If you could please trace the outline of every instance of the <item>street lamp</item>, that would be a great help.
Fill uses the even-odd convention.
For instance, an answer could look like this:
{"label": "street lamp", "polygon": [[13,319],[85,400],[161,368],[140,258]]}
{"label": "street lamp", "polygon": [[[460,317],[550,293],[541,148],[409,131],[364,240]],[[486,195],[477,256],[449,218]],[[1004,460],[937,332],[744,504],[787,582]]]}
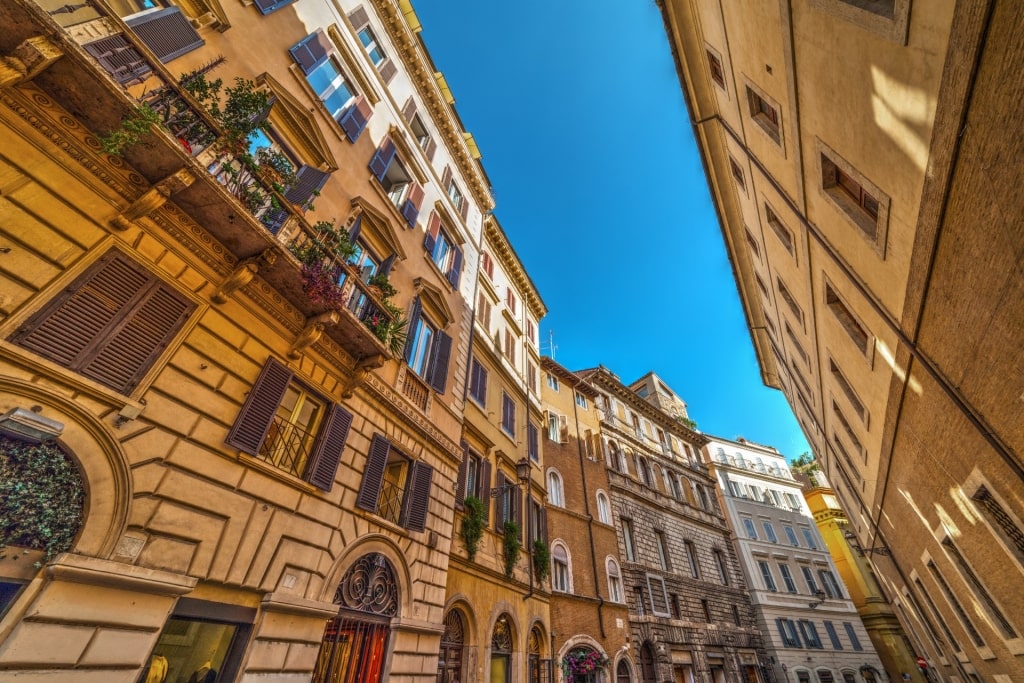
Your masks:
{"label": "street lamp", "polygon": [[516,471],[517,481],[511,481],[504,484],[503,486],[490,489],[490,497],[495,498],[502,495],[507,489],[519,489],[521,485],[530,481],[531,465],[527,458],[523,456],[516,464]]}
{"label": "street lamp", "polygon": [[890,556],[891,554],[890,550],[884,546],[880,546],[868,548],[863,548],[858,542],[856,535],[849,529],[845,529],[843,532],[843,537],[853,549],[857,551],[860,556],[864,556],[867,553],[877,554],[885,556]]}
{"label": "street lamp", "polygon": [[807,604],[810,608],[815,609],[825,602],[827,596],[823,590],[819,588],[814,594],[816,601]]}

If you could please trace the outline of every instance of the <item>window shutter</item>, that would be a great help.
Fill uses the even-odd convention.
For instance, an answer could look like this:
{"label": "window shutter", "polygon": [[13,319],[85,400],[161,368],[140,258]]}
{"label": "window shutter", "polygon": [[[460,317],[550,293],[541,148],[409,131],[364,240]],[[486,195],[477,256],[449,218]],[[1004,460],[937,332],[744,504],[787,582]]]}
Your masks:
{"label": "window shutter", "polygon": [[294,2],[296,0],[254,0],[253,3],[261,13],[265,15],[268,14]]}
{"label": "window shutter", "polygon": [[540,533],[540,537],[546,544],[548,541],[548,527],[547,518],[546,507],[541,507],[540,512],[540,520],[541,526]]}
{"label": "window shutter", "polygon": [[389,167],[397,152],[395,145],[389,138],[385,138],[369,163],[369,168],[378,181],[382,181]]}
{"label": "window shutter", "polygon": [[277,409],[293,376],[292,372],[283,364],[273,358],[268,359],[252,387],[245,402],[224,442],[252,456],[258,454]]}
{"label": "window shutter", "polygon": [[344,447],[353,418],[352,414],[339,405],[335,404],[325,424],[321,429],[318,441],[306,470],[305,479],[322,490],[327,491],[331,490]]}
{"label": "window shutter", "polygon": [[322,189],[330,174],[310,166],[302,165],[296,173],[296,183],[283,194],[288,201],[301,206],[304,211],[312,201],[316,193]]}
{"label": "window shutter", "polygon": [[484,518],[484,524],[489,523],[490,511],[490,502],[491,474],[492,466],[490,460],[482,459],[480,469],[478,489],[477,494],[483,504]]}
{"label": "window shutter", "polygon": [[469,202],[468,198],[464,196],[459,208],[459,212],[464,221],[467,220],[468,214]]}
{"label": "window shutter", "polygon": [[470,456],[468,444],[464,440],[461,444],[463,457],[458,470],[455,493],[455,507],[460,510],[464,509],[464,500],[467,495],[472,495],[472,493],[467,494],[465,490]]}
{"label": "window shutter", "polygon": [[432,161],[437,145],[435,139],[431,136],[427,141],[426,145],[424,149],[424,153],[428,161]]}
{"label": "window shutter", "polygon": [[349,230],[349,240],[352,244],[356,244],[361,234],[361,228],[362,214],[360,213],[353,222]]}
{"label": "window shutter", "polygon": [[568,429],[567,416],[559,415],[558,417],[559,427],[560,443],[568,443]]}
{"label": "window shutter", "polygon": [[420,208],[420,205],[424,196],[424,192],[421,186],[415,182],[411,182],[408,196],[400,211],[403,216],[410,227],[415,227]]}
{"label": "window shutter", "polygon": [[411,122],[417,111],[417,108],[413,97],[411,95],[407,100],[402,109],[402,116],[406,122]]}
{"label": "window shutter", "polygon": [[440,393],[444,393],[446,386],[452,341],[451,337],[442,331],[438,330],[436,334],[431,365],[431,369],[429,383],[434,389]]}
{"label": "window shutter", "polygon": [[360,94],[351,105],[342,112],[338,119],[339,124],[345,133],[350,142],[356,142],[364,129],[372,115],[372,108],[369,102]]}
{"label": "window shutter", "polygon": [[204,41],[198,34],[189,21],[176,6],[146,13],[126,21],[139,38],[149,47],[162,63],[166,63],[204,45]]}
{"label": "window shutter", "polygon": [[527,426],[528,455],[531,459],[536,460],[539,458],[538,438],[538,431],[536,426],[531,420]]}
{"label": "window shutter", "polygon": [[145,372],[166,348],[171,338],[181,327],[194,308],[191,302],[178,293],[156,280],[145,292],[142,298],[122,321],[101,338],[101,342],[92,356],[82,366],[80,371],[83,375],[123,393],[130,393]]}
{"label": "window shutter", "polygon": [[433,468],[421,461],[416,461],[411,465],[409,477],[403,499],[403,507],[399,524],[411,531],[421,532],[425,530],[425,525],[429,507],[429,502],[432,480]]}
{"label": "window shutter", "polygon": [[447,275],[447,279],[454,288],[458,289],[463,261],[462,249],[456,248],[454,250],[452,265]]}
{"label": "window shutter", "polygon": [[325,61],[333,49],[329,38],[322,29],[319,29],[288,50],[292,57],[306,75],[308,74]]}
{"label": "window shutter", "polygon": [[121,84],[127,83],[137,78],[143,77],[151,72],[151,68],[136,49],[123,34],[117,34],[83,45],[84,49],[98,61],[103,68]]}
{"label": "window shutter", "polygon": [[430,215],[424,240],[424,248],[428,254],[432,255],[440,229],[441,220],[439,215],[436,211],[432,211]]}
{"label": "window shutter", "polygon": [[364,7],[360,6],[348,15],[350,21],[357,32],[367,25],[369,22],[368,14]]}
{"label": "window shutter", "polygon": [[498,533],[502,533],[504,526],[504,511],[503,507],[505,494],[504,488],[507,480],[503,472],[498,471],[496,476],[495,487],[501,491],[498,496],[493,499],[495,502],[494,527]]}
{"label": "window shutter", "polygon": [[409,322],[407,327],[408,333],[403,356],[408,363],[410,361],[419,321],[422,314],[422,304],[420,299],[417,295],[413,302],[413,307],[409,318]]}
{"label": "window shutter", "polygon": [[447,194],[450,183],[453,177],[453,173],[450,166],[445,166],[442,176],[442,183],[443,191]]}
{"label": "window shutter", "polygon": [[391,445],[387,439],[379,434],[374,434],[371,442],[361,483],[356,502],[356,507],[371,512],[376,512],[384,474],[390,451]]}
{"label": "window shutter", "polygon": [[389,276],[393,266],[396,258],[396,254],[390,254],[381,264],[378,270],[379,273],[385,276]]}
{"label": "window shutter", "polygon": [[524,509],[523,502],[525,491],[517,489],[513,489],[511,498],[514,513],[513,518],[519,526],[520,530],[520,536],[522,539]]}
{"label": "window shutter", "polygon": [[388,84],[394,78],[398,71],[397,67],[392,59],[388,58],[379,68],[379,73],[382,79]]}
{"label": "window shutter", "polygon": [[784,647],[789,647],[790,643],[789,638],[786,632],[782,618],[776,618],[775,621]]}

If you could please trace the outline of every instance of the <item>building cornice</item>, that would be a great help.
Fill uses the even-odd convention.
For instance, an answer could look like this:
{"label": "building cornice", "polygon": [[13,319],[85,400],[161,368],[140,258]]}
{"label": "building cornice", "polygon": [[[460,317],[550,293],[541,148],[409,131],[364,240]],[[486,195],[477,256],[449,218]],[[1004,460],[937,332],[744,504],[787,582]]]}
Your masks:
{"label": "building cornice", "polygon": [[539,320],[547,314],[548,310],[514,249],[511,245],[504,231],[498,223],[494,215],[485,217],[484,229],[487,242],[492,248],[494,255],[498,257],[505,271],[517,286],[526,305],[535,318]]}
{"label": "building cornice", "polygon": [[592,399],[597,397],[601,393],[588,382],[579,376],[558,363],[553,359],[544,355],[541,359],[541,369],[559,378],[562,382],[567,384],[580,393]]}

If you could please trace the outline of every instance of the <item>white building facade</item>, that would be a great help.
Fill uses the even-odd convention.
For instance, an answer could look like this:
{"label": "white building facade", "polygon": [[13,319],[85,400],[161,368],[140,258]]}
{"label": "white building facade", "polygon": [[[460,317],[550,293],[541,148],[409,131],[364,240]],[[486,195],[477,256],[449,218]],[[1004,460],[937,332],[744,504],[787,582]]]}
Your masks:
{"label": "white building facade", "polygon": [[706,460],[718,484],[722,507],[734,530],[734,542],[777,681],[795,683],[880,683],[889,680],[801,495],[800,483],[794,480],[784,456],[774,449],[741,439],[734,441],[713,437],[704,448]]}

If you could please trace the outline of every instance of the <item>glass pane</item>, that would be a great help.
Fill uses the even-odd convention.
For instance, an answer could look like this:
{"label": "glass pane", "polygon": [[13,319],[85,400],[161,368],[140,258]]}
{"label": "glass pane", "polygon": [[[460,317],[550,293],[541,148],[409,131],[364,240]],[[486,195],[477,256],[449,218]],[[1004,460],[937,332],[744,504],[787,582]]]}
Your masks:
{"label": "glass pane", "polygon": [[170,618],[158,640],[146,669],[142,673],[140,682],[157,681],[192,683],[215,683],[218,679],[230,646],[237,630],[235,625],[213,623],[181,618]]}
{"label": "glass pane", "polygon": [[328,59],[307,75],[307,79],[315,92],[319,94],[325,93],[332,85],[337,80],[343,80],[340,72],[331,59]]}
{"label": "glass pane", "polygon": [[412,356],[410,360],[410,367],[418,374],[422,376],[424,374],[433,336],[433,330],[421,319],[418,324],[415,333],[414,343]]}

